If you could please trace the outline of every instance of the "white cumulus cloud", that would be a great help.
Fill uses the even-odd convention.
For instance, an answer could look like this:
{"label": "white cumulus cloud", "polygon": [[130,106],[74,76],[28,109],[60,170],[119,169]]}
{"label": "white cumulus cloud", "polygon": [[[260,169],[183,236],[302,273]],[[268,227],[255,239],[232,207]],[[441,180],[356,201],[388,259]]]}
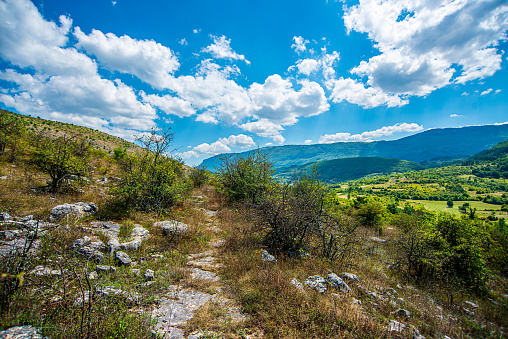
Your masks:
{"label": "white cumulus cloud", "polygon": [[244,55],[237,54],[230,46],[231,39],[227,39],[224,35],[220,37],[212,36],[214,43],[202,49],[202,52],[210,53],[215,58],[219,59],[240,60],[246,62],[246,64],[250,64],[250,61],[247,60]]}
{"label": "white cumulus cloud", "polygon": [[243,134],[237,135],[232,135],[227,138],[221,138],[214,142],[210,144],[206,143],[201,144],[193,148],[192,150],[178,154],[181,158],[187,159],[193,157],[210,156],[225,153],[231,152],[231,147],[236,148],[249,148],[255,146],[255,144],[252,138],[248,136]]}
{"label": "white cumulus cloud", "polygon": [[114,71],[134,75],[143,81],[152,85],[158,88],[162,88],[166,87],[171,78],[173,73],[178,69],[180,65],[176,56],[170,49],[152,40],[139,40],[133,39],[126,35],[119,37],[112,33],[105,34],[98,30],[94,30],[88,35],[84,34],[79,27],[75,27],[74,34],[78,40],[77,47],[84,49],[87,53],[95,55],[101,64],[108,69]]}
{"label": "white cumulus cloud", "polygon": [[361,142],[370,141],[375,138],[378,138],[384,136],[389,136],[395,133],[400,132],[417,132],[423,130],[422,126],[415,123],[407,124],[409,123],[398,123],[392,126],[386,126],[381,128],[374,131],[370,131],[364,132],[360,134],[340,133],[332,134],[333,135],[326,134],[320,137],[319,142],[320,144],[342,142]]}
{"label": "white cumulus cloud", "polygon": [[385,94],[387,101],[377,100],[373,102],[376,106],[393,104],[392,96],[399,96],[403,103],[408,96],[424,96],[435,90],[453,83],[463,84],[469,81],[486,78],[492,75],[501,68],[502,52],[498,48],[500,41],[505,41],[508,28],[508,6],[504,1],[484,0],[416,0],[412,1],[400,0],[360,0],[359,4],[345,8],[344,22],[348,32],[355,31],[367,34],[381,54],[375,56],[353,68],[352,73],[366,79],[366,85],[375,92]]}
{"label": "white cumulus cloud", "polygon": [[294,36],[293,39],[295,43],[291,45],[291,48],[294,48],[297,53],[299,54],[307,50],[306,44],[310,43],[309,42],[309,40],[305,40],[303,37],[299,36]]}

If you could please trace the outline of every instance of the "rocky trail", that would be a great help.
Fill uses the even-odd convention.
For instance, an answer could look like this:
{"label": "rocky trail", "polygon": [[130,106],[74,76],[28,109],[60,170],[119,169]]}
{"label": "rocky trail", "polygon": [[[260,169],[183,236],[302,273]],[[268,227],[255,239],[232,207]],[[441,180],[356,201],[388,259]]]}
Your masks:
{"label": "rocky trail", "polygon": [[[224,294],[224,284],[216,271],[224,265],[217,253],[225,241],[220,236],[222,230],[217,220],[215,211],[199,208],[207,219],[208,229],[218,235],[208,243],[208,250],[188,255],[187,269],[192,280],[198,283],[207,285],[218,293],[205,293],[195,289],[185,287],[181,285],[172,285],[161,298],[158,306],[152,311],[151,315],[157,322],[154,329],[157,338],[193,339],[205,337],[207,335],[218,335],[218,334],[206,333],[198,329],[186,336],[184,334],[184,327],[194,316],[197,311],[208,303],[214,303],[220,305],[221,309],[225,311],[221,318],[225,322],[232,324],[242,322],[248,319],[247,315],[242,314],[240,308]],[[258,337],[248,336],[253,339]]]}

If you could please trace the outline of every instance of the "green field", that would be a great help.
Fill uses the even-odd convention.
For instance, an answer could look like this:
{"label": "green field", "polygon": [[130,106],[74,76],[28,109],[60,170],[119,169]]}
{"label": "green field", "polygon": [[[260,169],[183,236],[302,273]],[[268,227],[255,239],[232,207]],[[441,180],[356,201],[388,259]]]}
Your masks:
{"label": "green field", "polygon": [[406,200],[415,205],[422,205],[429,210],[434,211],[442,211],[451,213],[456,214],[461,214],[458,209],[458,207],[466,202],[468,202],[472,208],[476,208],[477,212],[486,211],[496,210],[496,215],[507,214],[500,211],[502,205],[497,205],[476,201],[454,201],[454,206],[451,208],[447,207],[447,201],[417,200]]}

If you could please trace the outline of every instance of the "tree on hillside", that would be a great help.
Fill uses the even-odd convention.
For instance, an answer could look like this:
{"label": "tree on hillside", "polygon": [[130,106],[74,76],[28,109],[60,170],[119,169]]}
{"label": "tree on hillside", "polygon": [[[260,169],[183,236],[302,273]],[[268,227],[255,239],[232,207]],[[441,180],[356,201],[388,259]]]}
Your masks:
{"label": "tree on hillside", "polygon": [[12,162],[18,150],[23,147],[26,142],[22,141],[25,130],[23,126],[19,120],[15,116],[4,110],[0,110],[0,155],[5,154],[7,149],[10,149],[10,157]]}
{"label": "tree on hillside", "polygon": [[448,200],[447,202],[447,206],[448,208],[452,208],[453,206],[454,205],[452,200]]}
{"label": "tree on hillside", "polygon": [[184,199],[190,188],[190,184],[184,174],[182,162],[169,156],[170,149],[174,136],[170,128],[162,129],[152,128],[150,132],[137,138],[137,142],[143,145],[144,149],[134,154],[127,154],[124,159],[119,159],[123,170],[120,183],[113,191],[116,198],[116,203],[125,208],[148,212],[163,213],[165,209]]}
{"label": "tree on hillside", "polygon": [[48,186],[51,193],[59,192],[62,188],[64,183],[69,180],[72,176],[83,177],[89,171],[89,156],[90,146],[88,142],[72,136],[62,136],[55,139],[41,133],[37,133],[33,141],[34,148],[31,151],[31,158],[30,162],[38,169],[50,176],[51,180]]}

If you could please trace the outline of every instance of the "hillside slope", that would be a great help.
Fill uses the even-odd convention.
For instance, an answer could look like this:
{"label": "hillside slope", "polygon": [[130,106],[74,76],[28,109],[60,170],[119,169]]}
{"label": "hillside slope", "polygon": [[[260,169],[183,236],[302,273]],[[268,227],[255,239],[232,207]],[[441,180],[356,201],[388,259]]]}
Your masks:
{"label": "hillside slope", "polygon": [[[336,143],[332,144],[298,145],[292,145],[262,148],[273,162],[276,168],[302,165],[313,162],[344,158],[367,157],[376,157],[393,158],[415,162],[421,162],[451,156],[461,156],[466,157],[480,152],[508,139],[508,125],[489,125],[457,128],[434,129],[393,141],[361,142]],[[213,171],[220,162],[219,155],[203,160],[202,165]],[[240,153],[244,155],[252,151]]]}
{"label": "hillside slope", "polygon": [[371,174],[388,174],[397,172],[401,173],[420,170],[424,169],[424,166],[411,162],[403,160],[389,158],[369,157],[361,157],[357,158],[345,158],[306,164],[307,165],[288,167],[277,169],[275,175],[282,180],[288,180],[296,174],[303,173],[310,174],[315,169],[319,179],[324,182],[329,183],[336,183],[351,180],[358,179]]}

